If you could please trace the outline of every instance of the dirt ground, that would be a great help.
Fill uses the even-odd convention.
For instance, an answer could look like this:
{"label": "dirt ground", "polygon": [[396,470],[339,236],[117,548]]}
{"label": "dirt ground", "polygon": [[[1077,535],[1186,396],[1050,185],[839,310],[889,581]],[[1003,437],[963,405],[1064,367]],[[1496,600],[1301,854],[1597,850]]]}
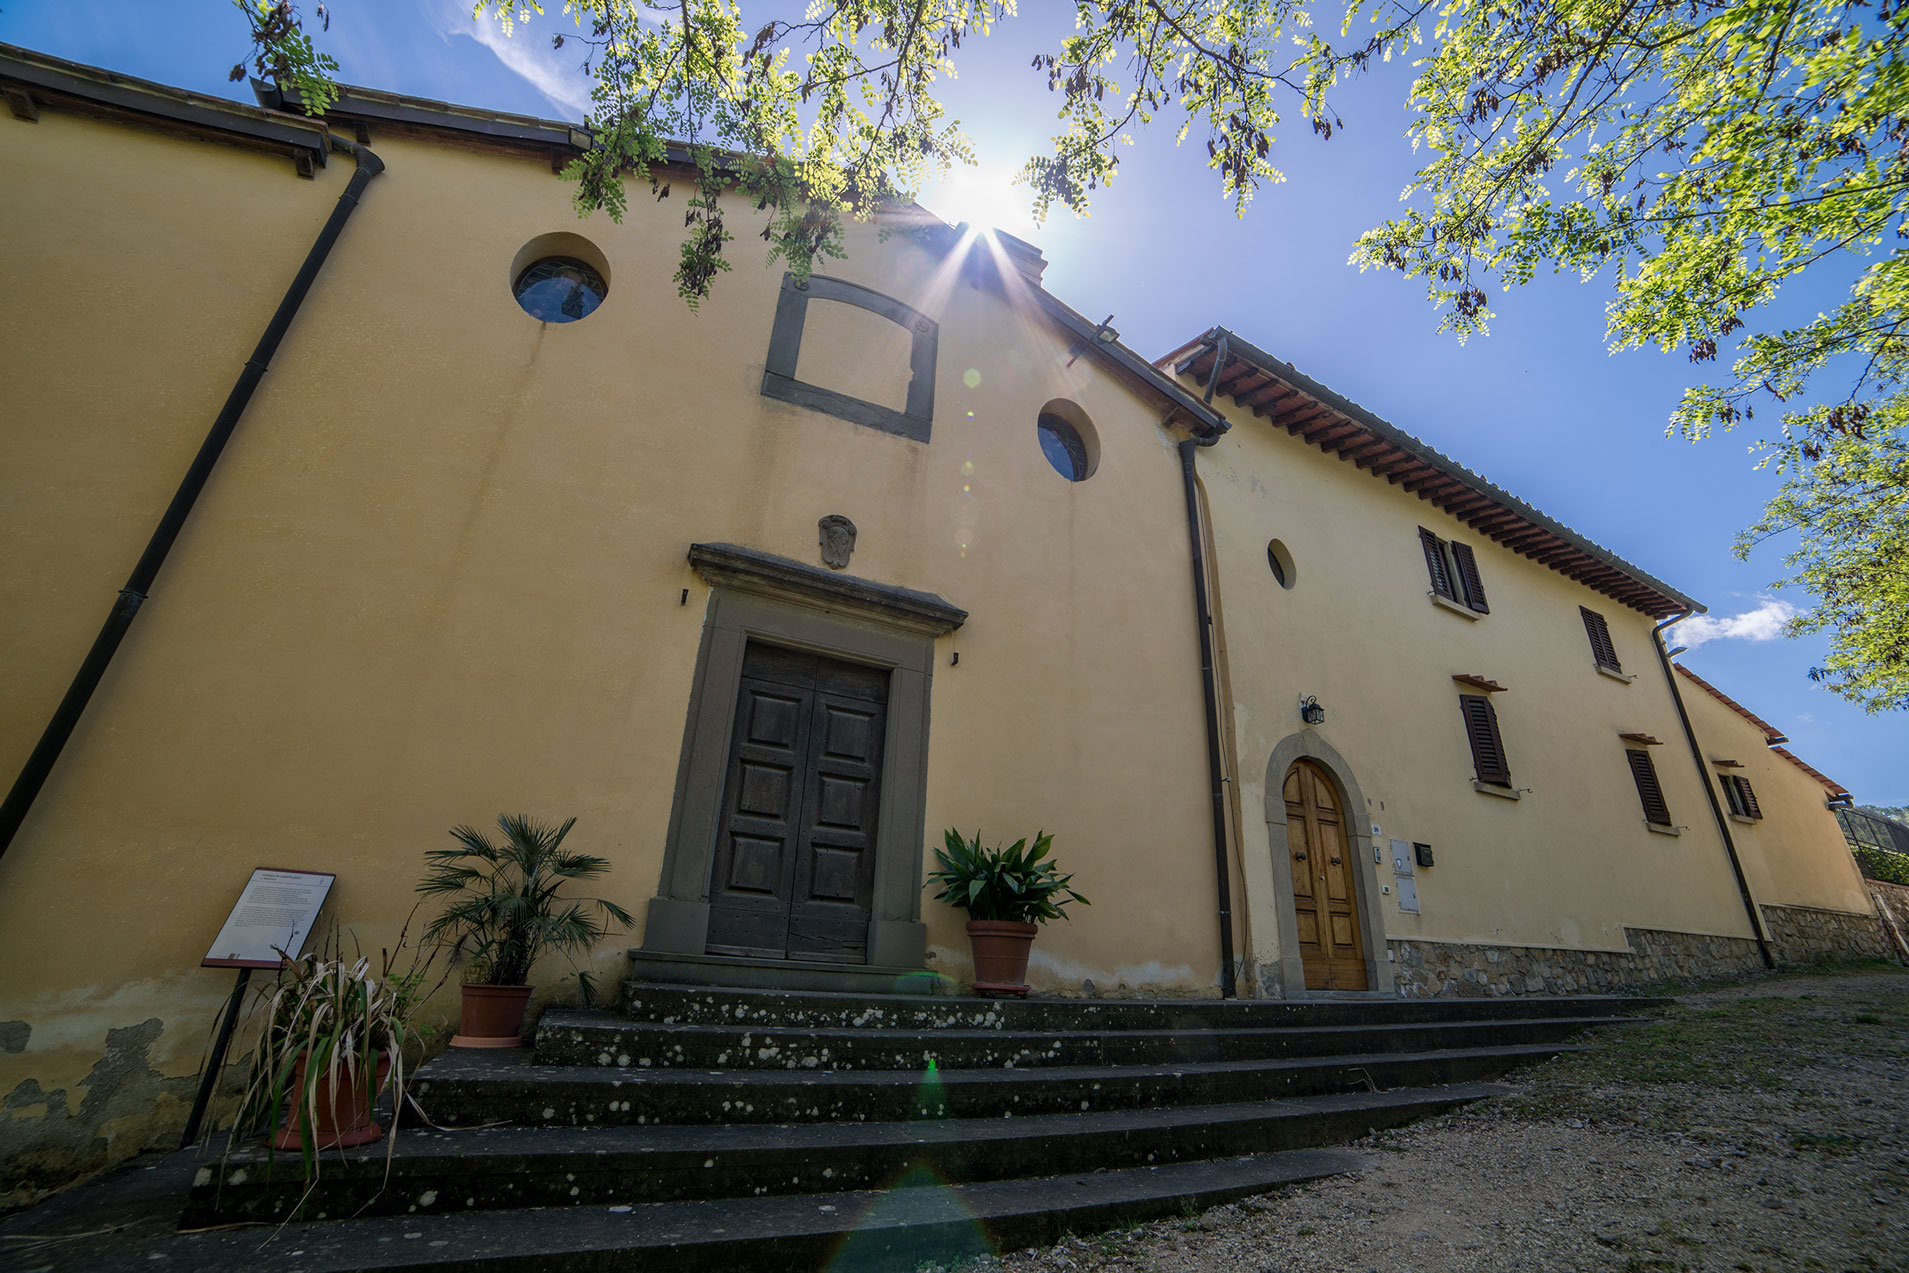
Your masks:
{"label": "dirt ground", "polygon": [[1430,1273],[1592,1270],[1909,1270],[1909,970],[1790,976],[1682,995],[1661,1023],[1601,1034],[1594,1052],[1570,1055],[1514,1076],[1515,1094],[1360,1143],[1371,1155],[1370,1169],[1191,1216],[1007,1255],[996,1265],[1007,1273],[1191,1273]]}

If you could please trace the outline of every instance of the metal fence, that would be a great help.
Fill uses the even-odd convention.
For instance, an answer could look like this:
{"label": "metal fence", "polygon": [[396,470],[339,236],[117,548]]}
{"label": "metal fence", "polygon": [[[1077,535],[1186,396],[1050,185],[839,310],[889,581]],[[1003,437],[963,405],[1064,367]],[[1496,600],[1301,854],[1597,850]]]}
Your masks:
{"label": "metal fence", "polygon": [[1855,808],[1838,808],[1834,811],[1844,836],[1865,876],[1895,882],[1909,882],[1909,825]]}

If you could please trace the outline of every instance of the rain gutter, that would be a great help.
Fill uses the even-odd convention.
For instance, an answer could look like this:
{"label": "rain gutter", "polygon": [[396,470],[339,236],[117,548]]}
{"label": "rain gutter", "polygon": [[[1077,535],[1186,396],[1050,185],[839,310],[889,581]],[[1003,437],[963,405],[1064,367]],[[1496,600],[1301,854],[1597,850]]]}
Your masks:
{"label": "rain gutter", "polygon": [[1764,967],[1771,970],[1776,966],[1766,935],[1762,917],[1754,899],[1725,815],[1685,707],[1663,636],[1665,629],[1690,617],[1691,611],[1686,610],[1655,625],[1652,630],[1653,644],[1679,716],[1692,758],[1728,855],[1745,911],[1748,916]]}
{"label": "rain gutter", "polygon": [[155,579],[306,296],[370,180],[384,170],[384,163],[367,147],[331,135],[330,147],[355,159],[357,167],[238,378],[81,665],[0,808],[0,856],[6,852],[40,792],[138,612],[149,595]]}

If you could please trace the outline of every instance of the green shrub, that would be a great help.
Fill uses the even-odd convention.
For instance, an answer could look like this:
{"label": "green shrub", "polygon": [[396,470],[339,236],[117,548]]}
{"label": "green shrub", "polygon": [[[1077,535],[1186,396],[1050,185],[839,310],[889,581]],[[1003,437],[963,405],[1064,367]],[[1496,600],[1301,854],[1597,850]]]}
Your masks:
{"label": "green shrub", "polygon": [[1875,880],[1909,886],[1909,856],[1882,851],[1864,846],[1852,846],[1852,852],[1864,875]]}
{"label": "green shrub", "polygon": [[1038,832],[1031,851],[1025,838],[1004,849],[983,847],[978,834],[970,840],[951,827],[944,833],[945,847],[933,850],[942,869],[930,874],[927,882],[943,886],[934,899],[968,910],[971,920],[1043,923],[1051,919],[1065,918],[1064,908],[1073,903],[1091,904],[1071,888],[1072,875],[1060,875],[1051,859],[1046,860],[1053,836]]}

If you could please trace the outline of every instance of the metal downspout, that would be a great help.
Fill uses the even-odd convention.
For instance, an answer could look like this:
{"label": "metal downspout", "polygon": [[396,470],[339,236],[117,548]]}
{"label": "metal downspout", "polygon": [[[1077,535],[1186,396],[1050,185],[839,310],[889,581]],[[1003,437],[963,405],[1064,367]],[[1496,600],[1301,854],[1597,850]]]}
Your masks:
{"label": "metal downspout", "polygon": [[1194,455],[1196,447],[1211,445],[1218,441],[1218,434],[1203,440],[1187,439],[1178,444],[1187,514],[1196,615],[1199,630],[1208,763],[1211,782],[1212,832],[1217,884],[1221,966],[1221,990],[1223,998],[1237,998],[1232,927],[1230,865],[1226,833],[1226,804],[1218,706],[1217,673],[1213,646],[1212,621],[1205,578],[1206,566],[1195,476]]}
{"label": "metal downspout", "polygon": [[4,855],[26,817],[151,588],[155,578],[325,260],[369,181],[384,169],[383,161],[366,147],[332,135],[331,148],[354,157],[357,167],[239,376],[73,680],[0,808],[0,855]]}
{"label": "metal downspout", "polygon": [[1776,965],[1766,938],[1762,918],[1753,898],[1725,815],[1712,782],[1679,689],[1662,634],[1665,629],[1689,617],[1692,611],[1687,609],[1652,627],[1653,643],[1679,716],[1692,758],[1726,849],[1746,912],[1750,919],[1761,958],[1766,969],[1774,969]]}

